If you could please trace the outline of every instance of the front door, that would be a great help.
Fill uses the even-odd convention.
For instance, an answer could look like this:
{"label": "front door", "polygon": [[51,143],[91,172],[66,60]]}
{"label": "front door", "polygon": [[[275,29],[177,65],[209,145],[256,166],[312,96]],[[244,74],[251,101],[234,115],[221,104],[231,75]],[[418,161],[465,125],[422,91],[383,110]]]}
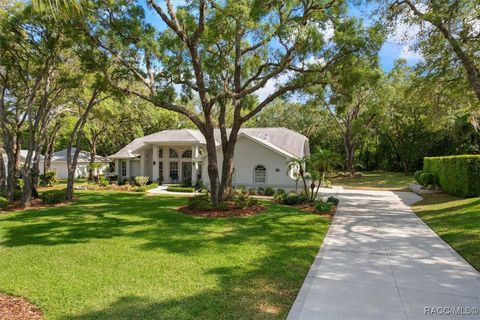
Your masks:
{"label": "front door", "polygon": [[182,162],[182,181],[188,180],[191,181],[192,177],[192,163],[190,162]]}

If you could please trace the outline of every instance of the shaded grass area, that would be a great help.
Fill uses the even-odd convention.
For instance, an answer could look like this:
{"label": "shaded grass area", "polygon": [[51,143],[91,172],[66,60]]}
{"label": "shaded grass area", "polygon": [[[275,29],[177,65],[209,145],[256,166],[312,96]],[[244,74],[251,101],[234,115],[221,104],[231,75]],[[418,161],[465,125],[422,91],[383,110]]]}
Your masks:
{"label": "shaded grass area", "polygon": [[416,180],[411,176],[406,176],[402,173],[398,172],[393,172],[374,171],[370,172],[364,172],[363,177],[357,178],[333,178],[332,182],[334,186],[340,186],[346,189],[382,190],[388,190],[395,191],[408,190],[408,186]]}
{"label": "shaded grass area", "polygon": [[186,203],[186,198],[156,197],[131,193],[79,191],[79,201],[68,206],[11,213],[0,214],[0,292],[22,296],[41,307],[48,319],[281,319],[285,317],[321,244],[329,224],[327,219],[292,208],[269,203],[267,212],[255,216],[212,219],[188,216],[177,212],[176,208]]}
{"label": "shaded grass area", "polygon": [[474,198],[464,199],[444,194],[432,194],[430,195],[424,195],[424,200],[411,207],[415,213],[420,217],[443,239],[478,270],[480,270],[480,197]]}

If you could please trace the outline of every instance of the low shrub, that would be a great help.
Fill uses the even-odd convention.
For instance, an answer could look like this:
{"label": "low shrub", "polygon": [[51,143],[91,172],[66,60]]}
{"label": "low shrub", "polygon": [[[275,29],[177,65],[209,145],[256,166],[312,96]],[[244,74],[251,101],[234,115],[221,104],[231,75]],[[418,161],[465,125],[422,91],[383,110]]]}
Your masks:
{"label": "low shrub", "polygon": [[267,196],[274,196],[275,192],[275,190],[271,187],[267,187],[265,190],[264,194]]}
{"label": "low shrub", "polygon": [[188,201],[188,206],[193,209],[201,211],[211,211],[213,208],[208,194],[200,194],[202,195],[197,195],[189,198]]}
{"label": "low shrub", "polygon": [[328,202],[318,201],[315,204],[315,211],[318,213],[330,213],[334,205],[332,202]]}
{"label": "low shrub", "polygon": [[195,192],[195,188],[191,187],[180,187],[172,186],[167,188],[167,191],[172,192],[178,192],[189,193],[193,193]]}
{"label": "low shrub", "polygon": [[99,185],[103,187],[105,187],[109,185],[109,181],[106,177],[102,176],[100,176],[98,182]]}
{"label": "low shrub", "polygon": [[134,179],[134,182],[135,186],[142,187],[144,187],[147,183],[149,181],[149,177],[147,176],[136,176],[132,179]]}
{"label": "low shrub", "polygon": [[248,194],[251,195],[255,195],[256,193],[256,189],[255,188],[251,188],[248,190]]}
{"label": "low shrub", "polygon": [[191,178],[186,178],[182,180],[181,186],[186,188],[188,187],[192,187],[192,182]]}
{"label": "low shrub", "polygon": [[55,184],[59,182],[58,181],[57,175],[55,171],[48,171],[41,175],[39,175],[39,185],[42,187],[51,187]]}
{"label": "low shrub", "polygon": [[145,186],[146,190],[149,190],[157,188],[159,185],[158,183],[151,183]]}
{"label": "low shrub", "polygon": [[294,205],[301,204],[306,202],[306,198],[301,195],[297,195],[297,194],[292,193],[290,194],[289,194],[283,198],[282,203],[288,205]]}
{"label": "low shrub", "polygon": [[256,199],[253,198],[244,193],[236,193],[231,199],[232,204],[233,202],[233,207],[237,209],[242,209],[249,206],[254,205],[252,204],[256,203]]}
{"label": "low shrub", "polygon": [[246,187],[243,185],[239,185],[235,187],[235,191],[238,193],[245,193],[243,194],[247,193]]}
{"label": "low shrub", "polygon": [[284,189],[281,188],[277,189],[277,190],[275,194],[285,194],[286,192]]}
{"label": "low shrub", "polygon": [[[13,193],[13,200],[16,201],[20,201],[22,196],[22,191],[17,189],[15,189]],[[6,198],[8,199],[6,191],[0,194],[1,197]]]}
{"label": "low shrub", "polygon": [[230,210],[230,208],[228,204],[229,203],[224,202],[220,202],[219,204],[218,202],[218,205],[216,209],[219,211],[226,211]]}
{"label": "low shrub", "polygon": [[423,170],[418,170],[414,173],[414,177],[417,182],[420,183],[420,177],[423,172]]}
{"label": "low shrub", "polygon": [[6,210],[6,209],[8,205],[8,200],[6,198],[2,197],[0,197],[0,210]]}
{"label": "low shrub", "polygon": [[427,172],[423,171],[419,176],[419,180],[418,181],[422,186],[426,187],[430,185],[436,185],[436,180],[435,175],[431,172]]}
{"label": "low shrub", "polygon": [[353,176],[356,178],[360,178],[364,176],[364,174],[363,173],[358,171],[359,172],[355,172],[355,174]]}
{"label": "low shrub", "polygon": [[256,189],[256,193],[259,195],[265,195],[265,189],[261,187],[259,187]]}
{"label": "low shrub", "polygon": [[329,198],[328,196],[327,202],[331,203],[335,206],[337,206],[339,202],[339,199],[335,197],[331,196]]}
{"label": "low shrub", "polygon": [[143,187],[138,187],[134,190],[137,192],[145,192],[147,191],[147,187],[145,186],[141,186]]}
{"label": "low shrub", "polygon": [[324,187],[326,188],[330,188],[332,186],[332,182],[330,180],[326,179],[324,181]]}
{"label": "low shrub", "polygon": [[41,196],[43,203],[48,204],[52,204],[59,203],[65,201],[66,193],[66,189],[61,189],[63,190],[49,190],[42,193]]}

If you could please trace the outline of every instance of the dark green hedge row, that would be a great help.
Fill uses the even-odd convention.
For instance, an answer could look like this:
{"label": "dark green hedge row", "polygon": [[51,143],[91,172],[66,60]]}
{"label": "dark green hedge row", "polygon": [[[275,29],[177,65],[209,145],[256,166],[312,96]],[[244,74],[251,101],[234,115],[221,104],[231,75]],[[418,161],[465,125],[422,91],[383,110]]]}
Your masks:
{"label": "dark green hedge row", "polygon": [[431,157],[426,157],[424,160],[424,170],[435,174],[436,180],[437,182],[444,192],[463,197],[469,197],[480,196],[480,155],[461,155],[459,156]]}
{"label": "dark green hedge row", "polygon": [[195,192],[195,188],[191,187],[177,187],[171,186],[167,188],[167,191],[174,192],[180,192],[191,193]]}

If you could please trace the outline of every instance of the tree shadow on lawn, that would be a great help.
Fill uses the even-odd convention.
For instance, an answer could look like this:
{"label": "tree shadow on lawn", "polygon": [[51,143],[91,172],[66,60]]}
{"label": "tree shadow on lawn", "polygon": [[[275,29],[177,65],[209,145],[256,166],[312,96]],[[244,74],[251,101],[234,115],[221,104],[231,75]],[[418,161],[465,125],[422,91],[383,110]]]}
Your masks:
{"label": "tree shadow on lawn", "polygon": [[[213,241],[222,244],[238,244],[244,239],[254,237],[258,239],[275,237],[277,241],[284,241],[293,235],[300,236],[308,236],[311,232],[308,228],[310,222],[299,219],[289,219],[289,217],[298,215],[298,210],[276,205],[269,205],[269,213],[248,217],[216,218],[205,218],[189,216],[178,212],[176,208],[184,204],[186,199],[176,198],[150,197],[128,194],[85,194],[77,203],[70,206],[28,211],[24,211],[2,220],[14,224],[4,227],[7,232],[1,245],[8,247],[31,245],[49,246],[65,244],[76,244],[98,239],[109,239],[117,237],[129,237],[145,240],[141,246],[145,249],[163,248],[171,252],[187,254],[200,249]],[[115,198],[106,200],[109,195]]]}
{"label": "tree shadow on lawn", "polygon": [[[285,318],[319,247],[321,237],[317,233],[325,233],[329,221],[292,208],[271,204],[268,211],[256,216],[212,219],[188,216],[174,210],[186,200],[126,194],[116,194],[107,201],[104,194],[85,193],[76,203],[66,207],[21,212],[0,220],[10,223],[3,227],[7,232],[1,245],[10,247],[30,245],[47,246],[82,243],[99,239],[108,239],[118,237],[130,237],[138,241],[131,244],[143,250],[164,250],[189,257],[203,250],[213,250],[212,259],[223,249],[226,254],[239,251],[246,242],[250,247],[256,245],[264,247],[264,253],[251,257],[241,255],[234,258],[247,259],[247,267],[229,266],[206,268],[204,274],[215,277],[215,288],[201,291],[192,287],[193,294],[172,299],[127,294],[116,298],[108,307],[78,315],[63,316],[65,320],[104,319],[255,319]],[[201,276],[196,281],[203,281]],[[312,241],[312,237],[320,241]],[[158,288],[168,290],[174,288]],[[153,288],[158,284],[152,283]]]}

